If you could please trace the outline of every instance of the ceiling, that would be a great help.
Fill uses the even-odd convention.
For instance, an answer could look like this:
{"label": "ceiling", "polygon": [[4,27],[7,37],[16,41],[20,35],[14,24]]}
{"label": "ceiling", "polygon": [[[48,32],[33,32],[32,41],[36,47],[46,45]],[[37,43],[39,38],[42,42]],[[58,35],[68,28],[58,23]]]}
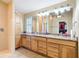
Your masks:
{"label": "ceiling", "polygon": [[28,13],[39,9],[47,7],[51,5],[52,5],[66,1],[67,0],[14,0],[15,6],[15,10],[19,12],[26,13]]}

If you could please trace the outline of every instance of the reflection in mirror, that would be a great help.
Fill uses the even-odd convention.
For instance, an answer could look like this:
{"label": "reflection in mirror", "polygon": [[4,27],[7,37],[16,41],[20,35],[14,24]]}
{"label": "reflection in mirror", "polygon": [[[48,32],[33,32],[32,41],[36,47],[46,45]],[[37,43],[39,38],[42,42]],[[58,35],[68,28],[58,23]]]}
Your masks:
{"label": "reflection in mirror", "polygon": [[49,33],[58,34],[60,33],[60,29],[59,25],[61,25],[58,23],[63,22],[67,25],[64,26],[64,28],[66,28],[65,32],[66,30],[66,33],[62,33],[62,34],[66,34],[69,35],[71,31],[72,27],[72,10],[69,11],[59,15],[54,15],[51,13],[49,17],[49,21],[48,19],[49,23]]}
{"label": "reflection in mirror", "polygon": [[37,31],[37,17],[35,16],[33,16],[32,23],[32,33],[36,33]]}
{"label": "reflection in mirror", "polygon": [[64,34],[67,32],[67,31],[66,24],[67,26],[66,22],[59,22],[59,33]]}
{"label": "reflection in mirror", "polygon": [[[64,35],[62,34],[66,35],[70,35],[72,27],[72,21],[73,9],[71,8],[72,9],[67,9],[68,8],[70,7],[64,7],[63,6],[64,10],[62,8],[54,10],[53,11],[55,12],[45,12],[45,15],[41,13],[35,16],[32,16],[26,17],[26,21],[25,24],[26,22],[25,28],[26,26],[25,30],[26,28],[26,32],[37,33],[51,34],[59,34],[57,35],[61,34]],[[59,12],[61,11],[57,11],[61,9],[63,11]],[[66,8],[67,10],[65,10]]]}

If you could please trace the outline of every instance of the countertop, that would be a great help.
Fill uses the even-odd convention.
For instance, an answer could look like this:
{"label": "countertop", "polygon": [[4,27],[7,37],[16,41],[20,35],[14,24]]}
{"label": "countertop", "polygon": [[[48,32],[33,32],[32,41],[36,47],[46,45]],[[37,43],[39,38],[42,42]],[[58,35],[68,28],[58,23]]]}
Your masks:
{"label": "countertop", "polygon": [[49,38],[54,38],[58,39],[62,40],[60,39],[64,40],[77,41],[75,38],[72,38],[69,36],[58,35],[54,35],[44,34],[39,34],[35,33],[37,34],[33,33],[21,33],[21,35],[25,35],[36,36],[44,37]]}

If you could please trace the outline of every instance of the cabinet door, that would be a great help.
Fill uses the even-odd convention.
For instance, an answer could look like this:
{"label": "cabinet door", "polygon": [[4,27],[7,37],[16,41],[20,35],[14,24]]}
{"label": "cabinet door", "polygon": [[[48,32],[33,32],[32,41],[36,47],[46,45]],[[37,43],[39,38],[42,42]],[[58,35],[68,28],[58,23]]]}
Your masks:
{"label": "cabinet door", "polygon": [[46,38],[39,38],[38,41],[38,52],[41,53],[45,54],[46,55],[47,54],[46,49]]}
{"label": "cabinet door", "polygon": [[60,48],[59,50],[59,44],[56,44],[52,42],[47,42],[47,55],[51,57],[57,58],[60,57],[59,54],[60,50],[59,52]]}
{"label": "cabinet door", "polygon": [[19,48],[21,45],[21,37],[20,36],[16,36],[15,45],[16,48]]}
{"label": "cabinet door", "polygon": [[31,40],[31,49],[35,51],[37,51],[37,38],[36,37],[32,37]]}
{"label": "cabinet door", "polygon": [[22,37],[22,46],[28,48],[30,48],[30,37],[29,36],[27,37]]}
{"label": "cabinet door", "polygon": [[64,44],[61,49],[62,50],[61,53],[61,57],[64,58],[76,58],[77,56],[76,50],[75,47],[68,46],[64,46]]}

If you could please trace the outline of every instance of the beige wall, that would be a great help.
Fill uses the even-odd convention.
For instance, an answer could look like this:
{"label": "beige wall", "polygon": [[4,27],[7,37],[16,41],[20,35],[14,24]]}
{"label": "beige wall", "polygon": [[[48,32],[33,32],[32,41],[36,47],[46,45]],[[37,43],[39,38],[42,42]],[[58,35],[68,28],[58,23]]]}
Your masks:
{"label": "beige wall", "polygon": [[9,51],[12,53],[14,53],[15,49],[15,18],[14,11],[15,13],[13,2],[11,1],[8,5],[8,36],[9,44],[8,42],[9,46]]}
{"label": "beige wall", "polygon": [[78,37],[78,59],[79,57],[79,0],[76,0],[76,2],[74,10],[74,14],[73,17],[74,15],[73,20],[73,26],[74,24],[73,29],[76,37],[75,38],[76,40]]}
{"label": "beige wall", "polygon": [[72,21],[73,25],[73,30],[72,28],[73,32],[72,37],[75,35],[76,36],[75,39],[76,40],[78,36],[78,58],[79,56],[79,0],[69,0],[69,3],[73,3],[74,8],[73,15],[73,23]]}
{"label": "beige wall", "polygon": [[15,32],[16,36],[14,37],[16,37],[15,42],[16,49],[17,48],[20,46],[18,45],[21,37],[20,33],[24,32],[23,31],[23,15],[20,13],[15,13]]}
{"label": "beige wall", "polygon": [[7,50],[8,48],[8,37],[7,33],[9,32],[7,32],[8,28],[7,29],[8,24],[7,21],[8,21],[7,17],[8,13],[7,14],[8,10],[8,8],[7,10],[8,5],[0,1],[0,28],[3,28],[4,30],[2,33],[0,30],[0,51],[3,50]]}
{"label": "beige wall", "polygon": [[16,13],[15,14],[15,23],[16,21],[15,27],[16,31],[16,35],[21,33],[22,31],[23,33],[23,14],[22,14],[18,12]]}

